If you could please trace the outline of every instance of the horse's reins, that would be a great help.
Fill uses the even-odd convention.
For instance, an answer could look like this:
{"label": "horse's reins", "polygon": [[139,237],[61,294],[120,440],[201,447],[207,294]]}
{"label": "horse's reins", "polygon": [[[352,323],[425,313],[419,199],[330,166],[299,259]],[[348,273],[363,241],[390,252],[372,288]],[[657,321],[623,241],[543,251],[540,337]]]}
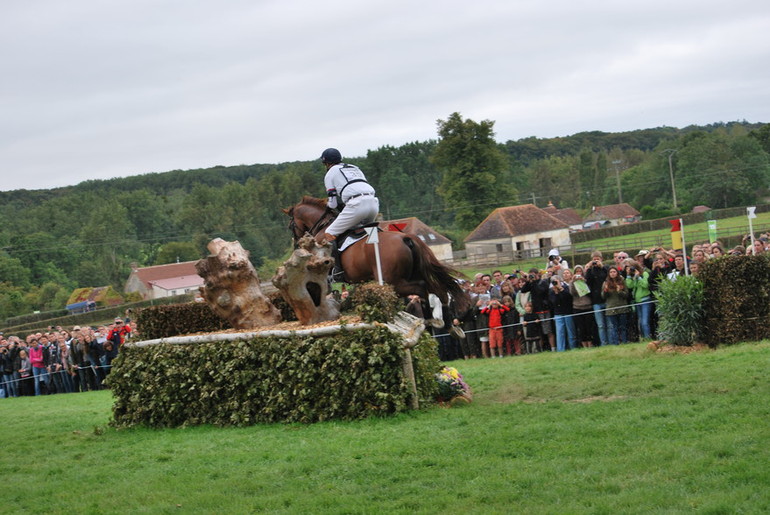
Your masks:
{"label": "horse's reins", "polygon": [[[325,213],[313,224],[314,225],[305,231],[309,233],[314,236],[323,229],[329,225],[330,225],[333,218],[333,212],[327,209]],[[298,227],[293,214],[290,220],[290,227],[294,236],[295,244],[298,242],[299,238],[296,233],[295,229]]]}

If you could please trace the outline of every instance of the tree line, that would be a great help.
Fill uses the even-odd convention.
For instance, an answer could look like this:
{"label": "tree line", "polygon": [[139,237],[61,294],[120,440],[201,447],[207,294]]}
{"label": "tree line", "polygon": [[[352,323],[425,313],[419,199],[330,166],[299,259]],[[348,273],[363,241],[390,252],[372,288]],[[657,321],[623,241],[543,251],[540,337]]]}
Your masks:
{"label": "tree line", "polygon": [[[462,245],[462,239],[495,208],[533,202],[541,207],[549,203],[586,211],[592,206],[618,202],[619,197],[641,210],[646,217],[665,216],[703,204],[716,208],[749,204],[766,195],[770,176],[770,125],[735,122],[680,129],[667,127],[619,133],[587,132],[559,138],[531,138],[497,143],[492,120],[477,122],[455,113],[437,123],[437,139],[378,148],[361,157],[345,157],[362,168],[377,191],[386,220],[415,216]],[[323,168],[317,160],[286,163],[245,165],[156,173],[106,180],[91,180],[61,189],[0,191],[0,320],[33,310],[62,309],[73,288],[112,285],[120,291],[133,265],[146,266],[198,259],[206,254],[205,245],[214,237],[240,241],[262,274],[269,277],[290,249],[291,239],[282,209],[294,204],[304,195],[323,196]],[[670,173],[674,172],[678,205],[674,208]]]}

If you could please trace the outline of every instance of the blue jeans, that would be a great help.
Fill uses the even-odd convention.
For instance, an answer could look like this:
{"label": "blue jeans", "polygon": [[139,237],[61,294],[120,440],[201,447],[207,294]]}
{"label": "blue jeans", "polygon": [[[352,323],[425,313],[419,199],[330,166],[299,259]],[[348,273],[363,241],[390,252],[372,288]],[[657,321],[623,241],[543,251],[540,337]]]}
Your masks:
{"label": "blue jeans", "polygon": [[4,374],[3,378],[5,382],[5,389],[7,397],[18,397],[17,381],[14,377],[13,373],[9,374]]}
{"label": "blue jeans", "polygon": [[635,305],[637,313],[639,329],[640,338],[651,338],[651,320],[653,304],[650,297],[645,297],[640,301],[641,303]]}
{"label": "blue jeans", "polygon": [[627,312],[615,315],[606,315],[606,318],[608,327],[609,343],[613,345],[617,345],[620,343],[627,343]]}
{"label": "blue jeans", "polygon": [[32,367],[34,382],[34,388],[36,396],[40,395],[40,381],[44,381],[48,386],[48,379],[47,370],[44,368],[33,367]]}
{"label": "blue jeans", "polygon": [[609,343],[608,334],[606,323],[606,316],[603,310],[606,308],[606,304],[593,304],[594,314],[600,340],[600,345],[604,346]]}
{"label": "blue jeans", "polygon": [[556,333],[557,351],[561,352],[565,351],[568,344],[570,349],[577,347],[577,337],[572,316],[566,315],[554,315],[554,322],[556,329]]}

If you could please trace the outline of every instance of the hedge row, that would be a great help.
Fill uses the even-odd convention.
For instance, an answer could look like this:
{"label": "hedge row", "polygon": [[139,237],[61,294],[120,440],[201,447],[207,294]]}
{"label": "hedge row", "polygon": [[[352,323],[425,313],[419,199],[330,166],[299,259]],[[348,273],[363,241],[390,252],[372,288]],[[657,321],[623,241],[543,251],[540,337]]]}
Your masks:
{"label": "hedge row", "polygon": [[205,303],[186,303],[161,306],[153,306],[142,309],[137,312],[137,326],[143,340],[149,340],[180,335],[227,330],[233,328],[228,322],[220,317]]}
{"label": "hedge row", "polygon": [[764,254],[756,256],[730,256],[709,261],[701,266],[698,277],[703,283],[705,303],[705,316],[704,325],[708,330],[704,332],[707,343],[711,346],[770,338],[770,256]]}
{"label": "hedge row", "polygon": [[[401,337],[381,326],[371,329],[343,332],[332,337],[257,338],[246,341],[172,345],[167,343],[144,347],[126,347],[114,363],[107,381],[115,398],[112,424],[119,427],[133,426],[168,427],[203,424],[222,426],[278,422],[296,422],[307,423],[332,419],[348,420],[393,414],[408,409],[411,394],[402,367],[404,351]],[[435,375],[440,367],[433,338],[425,333],[412,352],[420,403],[431,402],[436,393]]]}

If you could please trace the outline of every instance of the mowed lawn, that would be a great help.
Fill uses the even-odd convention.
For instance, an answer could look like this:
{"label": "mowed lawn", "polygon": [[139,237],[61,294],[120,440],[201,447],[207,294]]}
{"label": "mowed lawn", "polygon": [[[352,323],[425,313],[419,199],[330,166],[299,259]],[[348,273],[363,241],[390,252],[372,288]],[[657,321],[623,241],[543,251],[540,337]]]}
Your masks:
{"label": "mowed lawn", "polygon": [[109,427],[111,395],[105,392],[0,400],[0,422],[5,440],[0,458],[0,512],[7,513],[441,513],[647,513],[651,512],[770,513],[770,342],[760,342],[686,354],[652,353],[641,344],[455,363],[475,391],[475,403],[446,409],[438,407],[384,419],[304,425],[264,425],[241,428],[199,427],[157,430],[143,428],[119,430]]}

